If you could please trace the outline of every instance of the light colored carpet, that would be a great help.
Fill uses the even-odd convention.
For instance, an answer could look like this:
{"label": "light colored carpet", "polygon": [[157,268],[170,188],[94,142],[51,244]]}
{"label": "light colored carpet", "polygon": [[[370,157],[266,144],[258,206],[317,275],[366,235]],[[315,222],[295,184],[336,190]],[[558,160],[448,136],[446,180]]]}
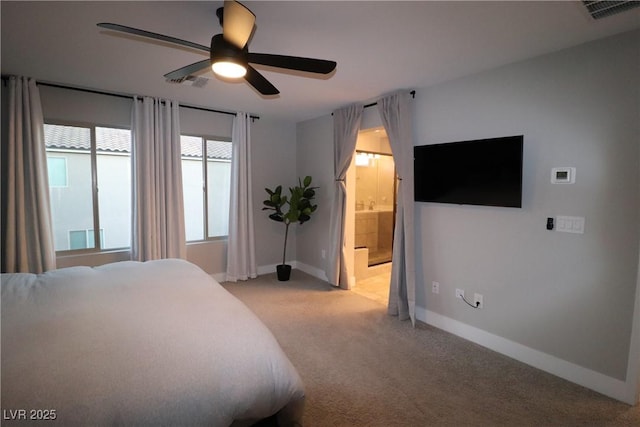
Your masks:
{"label": "light colored carpet", "polygon": [[430,326],[421,324],[416,328],[387,315],[384,305],[350,291],[340,290],[295,269],[289,282],[278,282],[274,273],[245,282],[222,284],[254,311],[272,331],[299,372],[305,384],[307,398],[304,421],[305,427],[324,426],[617,426],[640,426],[640,406],[632,407],[568,382]]}
{"label": "light colored carpet", "polygon": [[389,294],[390,272],[389,272],[358,280],[352,291],[358,294],[378,302],[386,306],[388,304]]}

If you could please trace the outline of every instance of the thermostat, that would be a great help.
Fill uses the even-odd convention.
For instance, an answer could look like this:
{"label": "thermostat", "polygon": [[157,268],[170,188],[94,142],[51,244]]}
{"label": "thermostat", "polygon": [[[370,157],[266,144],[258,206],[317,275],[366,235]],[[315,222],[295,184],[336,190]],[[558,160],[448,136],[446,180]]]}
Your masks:
{"label": "thermostat", "polygon": [[551,182],[555,184],[571,184],[575,183],[576,168],[572,167],[559,167],[557,168],[553,168],[551,174]]}

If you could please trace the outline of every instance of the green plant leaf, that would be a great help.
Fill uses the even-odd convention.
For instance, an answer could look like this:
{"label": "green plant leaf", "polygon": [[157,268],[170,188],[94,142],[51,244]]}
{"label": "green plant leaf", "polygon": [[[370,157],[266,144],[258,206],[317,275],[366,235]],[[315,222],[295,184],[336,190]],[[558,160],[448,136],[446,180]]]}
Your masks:
{"label": "green plant leaf", "polygon": [[285,219],[291,222],[297,222],[300,214],[298,210],[293,209],[286,213],[285,215]]}
{"label": "green plant leaf", "polygon": [[272,213],[274,214],[270,214],[269,217],[271,219],[278,222],[284,222],[284,219],[281,214],[277,213]]}
{"label": "green plant leaf", "polygon": [[293,187],[289,187],[289,194],[282,196],[282,186],[279,185],[272,190],[267,188],[264,189],[269,195],[269,199],[264,201],[265,206],[261,209],[275,211],[269,215],[270,220],[285,223],[285,245],[283,258],[286,258],[286,238],[290,224],[296,222],[302,224],[311,219],[311,214],[316,211],[318,205],[312,205],[311,200],[315,199],[317,187],[311,187],[312,180],[311,176],[305,176],[304,179],[298,178],[297,185]]}

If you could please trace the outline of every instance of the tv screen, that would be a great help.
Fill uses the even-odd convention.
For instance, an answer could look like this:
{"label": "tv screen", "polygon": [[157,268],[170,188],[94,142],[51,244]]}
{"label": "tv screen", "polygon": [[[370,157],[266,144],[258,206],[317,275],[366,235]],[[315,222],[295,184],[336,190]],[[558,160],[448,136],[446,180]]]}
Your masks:
{"label": "tv screen", "polygon": [[414,189],[415,201],[508,207],[520,208],[522,203],[522,177],[523,135],[418,146],[414,146]]}

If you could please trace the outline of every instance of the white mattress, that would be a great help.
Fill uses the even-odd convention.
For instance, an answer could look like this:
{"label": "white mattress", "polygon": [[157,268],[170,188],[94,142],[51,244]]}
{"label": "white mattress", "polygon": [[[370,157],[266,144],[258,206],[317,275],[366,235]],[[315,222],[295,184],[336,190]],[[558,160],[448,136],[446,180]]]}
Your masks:
{"label": "white mattress", "polygon": [[[42,417],[46,414],[35,410],[54,410],[55,425],[198,425],[221,426],[244,424],[278,413],[283,425],[300,423],[305,392],[300,377],[270,332],[251,311],[199,268],[181,259],[144,262],[122,262],[94,268],[76,267],[57,270],[41,274],[2,274],[2,392],[3,426],[17,421],[43,425],[30,416]],[[9,411],[25,410],[26,421],[6,418],[21,418],[22,413]]]}

